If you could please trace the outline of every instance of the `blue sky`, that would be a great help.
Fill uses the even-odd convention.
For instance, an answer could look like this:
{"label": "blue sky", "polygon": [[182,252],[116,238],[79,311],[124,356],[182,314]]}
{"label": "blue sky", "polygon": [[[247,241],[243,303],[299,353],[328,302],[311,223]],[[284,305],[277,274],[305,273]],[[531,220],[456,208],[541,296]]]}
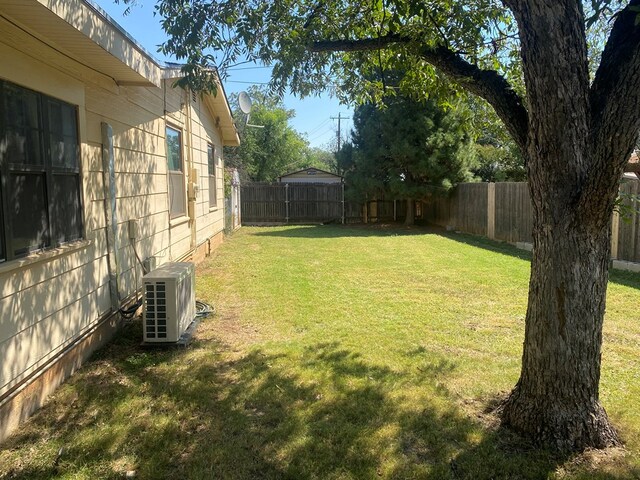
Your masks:
{"label": "blue sky", "polygon": [[[286,108],[295,110],[297,116],[289,122],[296,130],[305,135],[311,146],[329,149],[335,148],[337,129],[337,120],[329,119],[341,113],[342,117],[352,117],[352,110],[350,106],[341,105],[336,98],[332,98],[328,94],[324,94],[319,97],[311,97],[300,99],[290,95],[285,95],[284,102]],[[159,18],[153,15],[154,0],[140,0],[141,5],[133,6],[128,16],[123,16],[126,6],[117,4],[112,0],[92,0],[103,9],[141,45],[157,59],[165,61],[175,61],[175,59],[163,57],[157,50],[157,46],[164,41],[165,35],[161,27]],[[225,90],[228,94],[245,90],[253,84],[261,84],[269,81],[270,73],[270,67],[246,64],[237,67],[229,71],[229,76],[224,83]],[[347,138],[352,125],[351,120],[342,120],[341,127],[343,141]]]}

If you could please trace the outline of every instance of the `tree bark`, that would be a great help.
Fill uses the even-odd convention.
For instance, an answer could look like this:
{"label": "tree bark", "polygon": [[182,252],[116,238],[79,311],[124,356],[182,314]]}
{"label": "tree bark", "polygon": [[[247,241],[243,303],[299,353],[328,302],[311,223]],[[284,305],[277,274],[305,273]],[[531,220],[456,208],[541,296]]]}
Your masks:
{"label": "tree bark", "polygon": [[575,219],[570,217],[556,225],[540,220],[534,230],[534,245],[521,376],[503,408],[503,423],[542,443],[566,451],[593,447],[600,448],[619,444],[618,437],[599,402],[602,332],[610,250],[610,227],[594,230],[590,226],[576,225]]}
{"label": "tree bark", "polygon": [[509,2],[519,24],[529,112],[529,131],[526,152],[529,183],[534,213],[534,244],[521,374],[518,382],[502,408],[502,422],[539,442],[566,451],[580,450],[589,447],[600,448],[619,444],[618,437],[599,401],[602,334],[610,252],[610,220],[620,175],[593,188],[589,195],[583,195],[598,160],[598,151],[590,142],[591,113],[584,18],[580,0],[514,0]]}
{"label": "tree bark", "polygon": [[406,202],[407,202],[406,211],[406,215],[404,225],[407,226],[411,226],[415,224],[415,215],[414,200],[412,199],[407,199]]}

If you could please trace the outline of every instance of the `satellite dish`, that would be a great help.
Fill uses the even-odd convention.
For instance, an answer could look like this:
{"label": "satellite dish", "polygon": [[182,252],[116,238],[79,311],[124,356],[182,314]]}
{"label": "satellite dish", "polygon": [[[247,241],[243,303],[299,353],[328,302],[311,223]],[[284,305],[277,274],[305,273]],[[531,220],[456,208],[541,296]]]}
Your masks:
{"label": "satellite dish", "polygon": [[252,101],[249,95],[244,90],[238,94],[238,101],[240,109],[243,113],[247,115],[245,126],[255,128],[264,128],[264,126],[250,124],[249,121],[250,114],[252,107]]}
{"label": "satellite dish", "polygon": [[240,109],[244,114],[248,114],[251,112],[252,106],[252,102],[250,96],[244,91],[243,91],[239,93],[238,98],[239,105]]}

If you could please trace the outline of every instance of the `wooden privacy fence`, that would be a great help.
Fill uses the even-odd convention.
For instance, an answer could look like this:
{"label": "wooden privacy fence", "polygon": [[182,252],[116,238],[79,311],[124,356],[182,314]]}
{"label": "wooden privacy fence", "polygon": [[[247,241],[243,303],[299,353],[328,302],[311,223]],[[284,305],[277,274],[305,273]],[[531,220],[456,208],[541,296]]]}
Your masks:
{"label": "wooden privacy fence", "polygon": [[[640,215],[639,211],[640,205],[636,200],[640,194],[640,181],[630,181],[622,184],[620,191],[623,202],[627,209],[623,216],[614,213],[612,228],[613,239],[612,244],[613,258],[629,262],[640,263]],[[636,198],[628,198],[632,196]]]}
{"label": "wooden privacy fence", "polygon": [[344,184],[291,184],[250,184],[242,186],[241,199],[242,220],[244,224],[282,224],[292,223],[296,224],[331,222],[345,223]]}
{"label": "wooden privacy fence", "polygon": [[[348,223],[402,221],[406,214],[406,200],[373,200],[365,203],[344,202],[344,184],[250,184],[242,187],[241,198],[242,223],[247,224],[325,223],[329,222]],[[502,182],[498,183],[470,183],[460,184],[446,197],[435,197],[425,202],[416,202],[416,217],[438,225],[507,242],[528,244],[532,243],[533,213],[527,182]],[[615,212],[612,221],[612,259],[627,262],[640,263],[640,216],[637,203],[633,196],[640,194],[640,181],[624,181],[620,190],[627,209],[623,218]]]}
{"label": "wooden privacy fence", "polygon": [[[423,203],[423,218],[429,222],[459,231],[486,236],[492,239],[515,243],[532,243],[533,213],[528,186],[526,182],[503,182],[501,183],[475,183],[459,184],[448,197],[437,197]],[[626,206],[624,217],[615,212],[612,221],[612,258],[619,261],[640,263],[640,216],[637,203],[633,196],[640,194],[640,181],[624,181],[620,189],[623,201]]]}
{"label": "wooden privacy fence", "polygon": [[[344,184],[270,184],[256,183],[242,186],[241,202],[242,222],[246,225],[293,224],[336,222],[345,224],[362,223],[390,222],[404,220],[406,213],[406,200],[372,200],[365,203],[344,201]],[[421,203],[416,206],[420,209]]]}

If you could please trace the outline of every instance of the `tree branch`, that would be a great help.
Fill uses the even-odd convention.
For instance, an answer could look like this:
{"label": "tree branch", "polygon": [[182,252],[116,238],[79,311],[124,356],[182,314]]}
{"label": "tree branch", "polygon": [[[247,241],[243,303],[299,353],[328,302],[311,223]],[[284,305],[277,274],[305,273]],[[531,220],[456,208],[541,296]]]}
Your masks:
{"label": "tree branch", "polygon": [[340,51],[349,52],[378,50],[376,49],[385,48],[394,43],[407,44],[413,41],[408,37],[392,33],[375,38],[369,38],[354,40],[326,40],[313,42],[310,48],[312,52],[336,52]]}
{"label": "tree branch", "polygon": [[[459,54],[444,46],[431,47],[425,46],[419,46],[416,50],[418,56],[444,73],[454,81],[472,93],[481,97],[489,102],[503,122],[518,145],[524,152],[528,130],[528,115],[521,98],[512,88],[505,78],[495,71],[491,70],[483,70],[463,59]],[[332,52],[343,51],[347,52],[368,51],[386,48],[392,44],[400,44],[411,45],[417,42],[412,38],[396,34],[389,34],[376,38],[370,38],[358,40],[331,40],[314,42],[311,47],[312,52]]]}
{"label": "tree branch", "polygon": [[631,153],[640,128],[640,25],[636,24],[640,0],[631,0],[626,7],[618,14],[603,53],[601,62],[590,90],[591,124],[591,137],[592,147],[595,153],[593,173],[586,190],[593,192],[602,191],[600,188],[611,186],[611,182],[618,182]]}
{"label": "tree branch", "polygon": [[504,77],[494,70],[484,70],[468,62],[451,50],[442,46],[436,47],[424,47],[419,51],[423,59],[437,68],[470,92],[483,98],[489,102],[503,122],[518,145],[524,152],[526,144],[528,131],[528,114],[519,95],[515,91]]}

